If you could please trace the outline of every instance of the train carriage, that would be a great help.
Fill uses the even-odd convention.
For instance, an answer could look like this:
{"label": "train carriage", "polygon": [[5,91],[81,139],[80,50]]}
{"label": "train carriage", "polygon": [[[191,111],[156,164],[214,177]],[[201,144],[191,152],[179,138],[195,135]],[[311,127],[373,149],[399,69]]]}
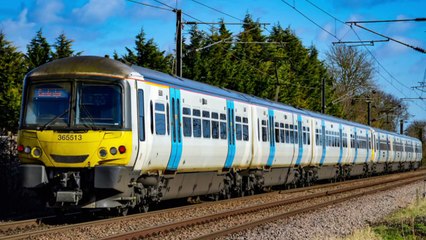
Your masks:
{"label": "train carriage", "polygon": [[56,60],[32,71],[25,77],[19,132],[18,146],[23,186],[39,192],[52,207],[65,207],[118,209],[124,212],[131,207],[145,212],[150,204],[167,199],[204,196],[227,198],[267,190],[274,186],[305,186],[320,180],[334,180],[377,173],[418,168],[421,157],[421,142],[415,139],[324,115],[303,110],[251,96],[135,66],[129,66],[107,58],[81,56]]}

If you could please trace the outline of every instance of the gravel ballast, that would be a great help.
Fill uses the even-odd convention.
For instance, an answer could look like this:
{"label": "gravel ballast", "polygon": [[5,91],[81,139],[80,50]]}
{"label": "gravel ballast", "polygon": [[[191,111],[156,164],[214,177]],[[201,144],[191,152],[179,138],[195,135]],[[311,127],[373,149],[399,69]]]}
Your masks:
{"label": "gravel ballast", "polygon": [[424,182],[420,181],[415,183],[394,189],[376,193],[377,194],[364,196],[356,199],[318,210],[314,212],[299,215],[285,220],[281,220],[254,228],[250,230],[224,237],[227,239],[290,239],[294,240],[303,239],[331,239],[340,238],[352,234],[356,229],[360,229],[368,226],[368,225],[379,221],[389,214],[399,209],[407,206],[416,199],[417,193],[422,194],[424,190]]}

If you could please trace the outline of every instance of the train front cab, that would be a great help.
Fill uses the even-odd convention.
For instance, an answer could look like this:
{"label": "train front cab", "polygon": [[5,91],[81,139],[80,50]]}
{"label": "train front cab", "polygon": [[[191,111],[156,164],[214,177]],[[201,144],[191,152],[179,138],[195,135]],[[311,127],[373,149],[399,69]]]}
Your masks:
{"label": "train front cab", "polygon": [[[20,173],[22,180],[22,186],[40,193],[49,205],[53,207],[75,206],[91,208],[98,207],[117,207],[122,205],[120,197],[130,195],[128,186],[130,179],[135,174],[129,165],[134,157],[134,151],[130,106],[131,86],[124,76],[109,73],[122,70],[130,73],[130,69],[123,65],[107,64],[109,70],[105,70],[105,74],[99,77],[99,70],[91,76],[92,65],[78,65],[79,61],[104,61],[103,58],[83,58],[79,58],[59,60],[46,65],[30,73],[24,81],[23,101],[18,136],[18,156],[21,162]],[[91,70],[85,69],[81,74],[77,71],[68,71],[70,66],[83,66]],[[63,70],[61,74],[56,73]]]}

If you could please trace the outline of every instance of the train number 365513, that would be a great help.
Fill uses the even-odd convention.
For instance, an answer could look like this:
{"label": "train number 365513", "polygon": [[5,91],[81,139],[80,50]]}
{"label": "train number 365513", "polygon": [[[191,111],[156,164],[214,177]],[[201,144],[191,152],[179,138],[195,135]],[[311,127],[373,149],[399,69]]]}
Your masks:
{"label": "train number 365513", "polygon": [[82,135],[78,134],[73,134],[75,135],[69,134],[65,135],[58,135],[58,140],[61,141],[65,140],[68,141],[74,141],[72,140],[78,141],[82,140]]}

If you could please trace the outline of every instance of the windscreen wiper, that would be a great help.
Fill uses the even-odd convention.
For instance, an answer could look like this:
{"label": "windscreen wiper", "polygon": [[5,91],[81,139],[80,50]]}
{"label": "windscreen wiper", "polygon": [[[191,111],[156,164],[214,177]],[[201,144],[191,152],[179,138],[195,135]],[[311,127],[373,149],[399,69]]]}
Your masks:
{"label": "windscreen wiper", "polygon": [[58,115],[51,120],[46,123],[41,127],[38,129],[41,131],[45,130],[47,127],[58,119],[62,117],[69,112],[69,108],[67,109],[62,113]]}
{"label": "windscreen wiper", "polygon": [[[97,130],[100,128],[97,128],[92,116],[91,115],[87,108],[82,104],[81,106],[80,104],[80,109],[84,109],[82,110],[86,113],[87,117],[87,118],[86,117],[84,122],[83,120],[84,127],[85,126],[92,129],[93,130]],[[86,119],[87,119],[90,124],[88,124],[86,123]]]}

